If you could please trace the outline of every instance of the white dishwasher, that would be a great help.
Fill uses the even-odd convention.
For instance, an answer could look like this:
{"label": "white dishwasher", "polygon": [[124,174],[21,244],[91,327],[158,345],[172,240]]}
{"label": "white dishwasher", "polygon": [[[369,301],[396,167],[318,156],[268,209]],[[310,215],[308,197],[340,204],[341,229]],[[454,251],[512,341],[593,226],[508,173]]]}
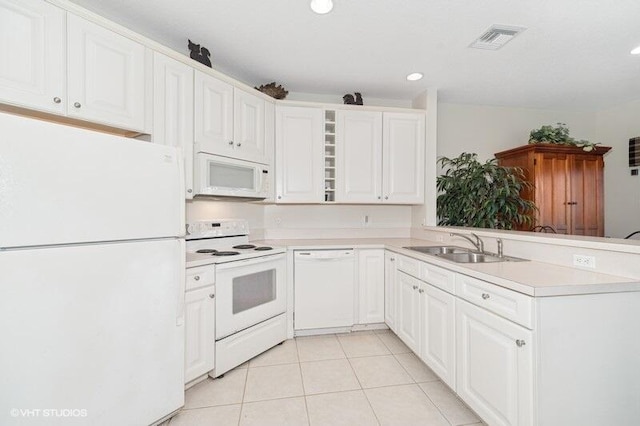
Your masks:
{"label": "white dishwasher", "polygon": [[315,250],[295,251],[294,278],[294,330],[303,330],[327,328],[350,327],[354,324],[355,263],[354,249],[333,249],[331,250]]}

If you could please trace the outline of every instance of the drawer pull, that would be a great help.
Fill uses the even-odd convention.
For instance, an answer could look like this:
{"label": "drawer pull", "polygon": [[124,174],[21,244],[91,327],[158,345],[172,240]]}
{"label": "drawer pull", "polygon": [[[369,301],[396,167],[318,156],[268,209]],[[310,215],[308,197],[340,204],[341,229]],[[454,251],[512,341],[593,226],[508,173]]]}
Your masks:
{"label": "drawer pull", "polygon": [[485,300],[490,298],[490,295],[487,293],[482,293],[482,296],[481,297]]}
{"label": "drawer pull", "polygon": [[197,281],[201,280],[200,279],[200,276],[196,275],[195,277],[194,275],[194,280]]}
{"label": "drawer pull", "polygon": [[525,346],[526,342],[523,340],[518,339],[517,341],[516,339],[516,344],[518,347],[522,347]]}

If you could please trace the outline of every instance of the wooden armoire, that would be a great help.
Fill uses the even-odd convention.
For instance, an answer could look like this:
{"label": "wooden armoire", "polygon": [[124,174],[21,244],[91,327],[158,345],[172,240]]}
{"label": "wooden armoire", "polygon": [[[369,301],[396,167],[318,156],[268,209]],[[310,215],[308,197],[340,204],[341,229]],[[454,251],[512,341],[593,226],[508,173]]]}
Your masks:
{"label": "wooden armoire", "polygon": [[604,236],[604,166],[603,155],[612,148],[599,146],[589,153],[578,147],[549,144],[529,144],[495,154],[501,166],[519,167],[524,170],[526,180],[532,184],[534,188],[525,190],[521,195],[525,198],[534,202],[539,210],[536,217],[535,226],[551,226],[557,233],[577,235]]}

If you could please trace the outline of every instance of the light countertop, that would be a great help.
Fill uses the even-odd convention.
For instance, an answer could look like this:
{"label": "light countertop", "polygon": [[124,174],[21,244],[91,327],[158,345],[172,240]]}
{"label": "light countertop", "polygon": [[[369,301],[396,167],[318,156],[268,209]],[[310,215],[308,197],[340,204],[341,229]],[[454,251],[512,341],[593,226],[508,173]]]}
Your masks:
{"label": "light countertop", "polygon": [[484,280],[509,289],[535,297],[620,292],[640,291],[640,282],[636,279],[612,275],[535,261],[517,262],[503,262],[468,264],[462,264],[402,248],[408,246],[438,246],[444,243],[418,239],[400,238],[361,238],[359,239],[315,239],[269,240],[255,241],[262,244],[285,247],[290,250],[305,249],[352,248],[356,249],[381,248],[393,251],[456,272]]}

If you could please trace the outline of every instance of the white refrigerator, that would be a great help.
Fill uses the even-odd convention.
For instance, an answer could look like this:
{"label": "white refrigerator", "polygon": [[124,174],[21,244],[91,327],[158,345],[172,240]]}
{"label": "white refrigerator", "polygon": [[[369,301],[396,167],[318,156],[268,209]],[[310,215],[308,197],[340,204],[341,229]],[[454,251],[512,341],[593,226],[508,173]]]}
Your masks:
{"label": "white refrigerator", "polygon": [[184,402],[184,336],[183,313],[185,272],[183,176],[179,152],[172,148],[56,124],[0,113],[0,342],[0,425],[149,425],[180,408]]}

